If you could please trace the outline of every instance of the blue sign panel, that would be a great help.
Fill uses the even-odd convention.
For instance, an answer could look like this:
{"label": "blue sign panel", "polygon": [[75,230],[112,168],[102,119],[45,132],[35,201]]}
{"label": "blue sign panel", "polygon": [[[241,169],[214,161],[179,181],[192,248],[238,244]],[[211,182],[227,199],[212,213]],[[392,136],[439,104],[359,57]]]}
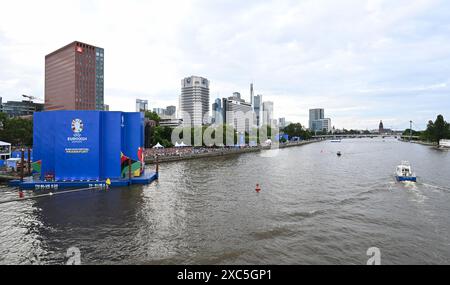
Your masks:
{"label": "blue sign panel", "polygon": [[120,178],[121,174],[120,160],[121,154],[121,122],[122,112],[102,112],[101,119],[101,178],[104,179],[110,178],[111,179],[116,178]]}
{"label": "blue sign panel", "polygon": [[143,146],[144,132],[143,118],[143,114],[139,113],[122,113],[122,120],[121,124],[122,128],[122,152],[127,156],[134,160],[139,161],[138,154],[139,148]]}
{"label": "blue sign panel", "polygon": [[45,176],[49,174],[54,175],[55,169],[55,164],[54,160],[55,154],[55,124],[57,112],[38,112],[34,113],[33,132],[33,154],[34,161],[41,161],[41,179],[43,180]]}
{"label": "blue sign panel", "polygon": [[241,133],[239,135],[239,142],[240,146],[245,146],[245,134]]}
{"label": "blue sign panel", "polygon": [[93,112],[86,111],[82,112],[72,111],[61,111],[58,115],[56,139],[55,142],[55,176],[56,180],[98,180],[100,176],[100,112],[91,111]]}

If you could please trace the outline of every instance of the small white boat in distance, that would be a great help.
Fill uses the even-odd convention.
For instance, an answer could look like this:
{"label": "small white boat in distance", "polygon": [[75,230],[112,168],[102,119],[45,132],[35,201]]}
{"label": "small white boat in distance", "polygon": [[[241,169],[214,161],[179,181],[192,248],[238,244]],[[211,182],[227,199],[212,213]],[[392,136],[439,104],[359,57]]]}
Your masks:
{"label": "small white boat in distance", "polygon": [[406,181],[417,182],[417,178],[415,174],[413,173],[409,162],[407,161],[402,161],[400,165],[397,166],[396,173],[396,177],[397,181],[401,182],[402,181]]}
{"label": "small white boat in distance", "polygon": [[331,142],[334,143],[340,143],[341,141],[341,139],[332,139]]}

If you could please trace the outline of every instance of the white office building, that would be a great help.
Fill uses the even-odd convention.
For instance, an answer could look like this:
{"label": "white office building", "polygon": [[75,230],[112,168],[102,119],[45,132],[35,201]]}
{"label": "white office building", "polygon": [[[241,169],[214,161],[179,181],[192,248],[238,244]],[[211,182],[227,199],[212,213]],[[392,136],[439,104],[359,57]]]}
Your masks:
{"label": "white office building", "polygon": [[222,108],[223,112],[223,119],[226,124],[233,126],[236,131],[240,133],[249,132],[251,127],[253,126],[253,115],[251,103],[245,102],[245,100],[241,99],[234,94],[234,96],[227,98],[223,98]]}
{"label": "white office building", "polygon": [[274,106],[273,102],[269,101],[265,101],[262,105],[263,105],[263,125],[273,125],[274,119],[273,110],[274,112]]}
{"label": "white office building", "polygon": [[209,86],[210,82],[205,78],[196,76],[193,76],[185,78],[181,81],[182,89],[181,94],[179,100],[179,117],[183,119],[183,126],[189,126],[194,127],[201,126],[208,123],[209,111]]}

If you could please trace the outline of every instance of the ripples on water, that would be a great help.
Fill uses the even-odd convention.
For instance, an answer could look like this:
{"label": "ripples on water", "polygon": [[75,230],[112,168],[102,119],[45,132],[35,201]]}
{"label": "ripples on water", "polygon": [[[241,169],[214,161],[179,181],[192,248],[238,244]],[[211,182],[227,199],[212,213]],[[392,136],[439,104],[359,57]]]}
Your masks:
{"label": "ripples on water", "polygon": [[[327,142],[280,150],[277,156],[269,157],[253,154],[179,162],[161,165],[160,181],[149,186],[111,190],[107,192],[91,191],[0,205],[0,263],[41,264],[64,264],[66,250],[73,246],[80,247],[83,263],[96,264],[112,263],[139,264],[366,264],[366,249],[375,246],[381,248],[383,264],[408,264],[449,263],[450,259],[450,204],[449,193],[450,155],[421,145],[402,143],[392,140],[344,140],[340,145]],[[409,160],[419,177],[419,184],[396,183],[393,174],[396,164],[405,159]],[[17,194],[13,189],[1,188],[1,199],[15,198]],[[257,182],[262,186],[262,192],[258,194],[254,190]],[[335,155],[338,150],[343,152],[342,158]]]}

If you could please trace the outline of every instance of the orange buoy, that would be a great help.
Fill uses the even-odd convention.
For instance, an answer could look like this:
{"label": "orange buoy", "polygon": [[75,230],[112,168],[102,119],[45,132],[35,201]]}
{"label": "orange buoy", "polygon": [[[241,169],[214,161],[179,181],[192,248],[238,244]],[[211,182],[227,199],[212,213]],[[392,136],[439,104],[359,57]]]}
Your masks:
{"label": "orange buoy", "polygon": [[261,190],[260,186],[258,185],[260,184],[256,184],[256,189],[255,189],[258,194]]}
{"label": "orange buoy", "polygon": [[24,194],[23,191],[20,190],[19,193],[19,198],[24,198]]}

